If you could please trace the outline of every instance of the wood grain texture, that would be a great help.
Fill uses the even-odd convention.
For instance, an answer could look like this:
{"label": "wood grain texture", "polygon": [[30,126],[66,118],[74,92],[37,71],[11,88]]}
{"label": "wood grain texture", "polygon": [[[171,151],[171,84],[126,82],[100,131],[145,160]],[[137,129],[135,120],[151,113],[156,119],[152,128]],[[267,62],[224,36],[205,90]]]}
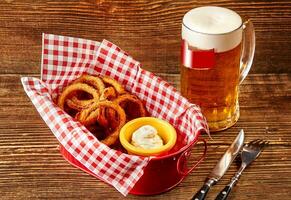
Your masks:
{"label": "wood grain texture", "polygon": [[130,1],[122,0],[115,1],[101,0],[70,0],[66,1],[56,0],[1,0],[0,5],[0,73],[21,73],[38,74],[39,68],[41,45],[41,36],[43,32],[86,38],[99,41],[105,38],[117,44],[142,63],[145,68],[154,72],[178,74],[179,70],[180,37],[181,21],[184,14],[192,8],[205,5],[225,6],[236,11],[245,18],[252,18],[256,29],[257,45],[255,59],[251,73],[291,73],[290,67],[291,59],[289,55],[291,50],[291,4],[289,0],[270,1],[266,0],[253,1],[249,0],[238,0],[234,1],[226,0],[209,1],[211,0],[195,1],[182,0],[184,1],[164,0],[151,1],[145,0]]}
{"label": "wood grain texture", "polygon": [[[143,64],[144,68],[156,73],[179,89],[179,58],[181,21],[184,14],[193,7],[208,5],[224,6],[235,10],[242,16],[253,20],[256,30],[257,45],[255,58],[251,73],[241,87],[240,99],[241,117],[237,124],[228,130],[213,134],[213,139],[208,141],[208,151],[206,160],[179,185],[167,193],[149,197],[142,197],[129,195],[126,199],[189,199],[201,186],[205,178],[240,129],[244,128],[247,141],[258,138],[270,140],[270,144],[261,155],[244,173],[229,199],[241,200],[248,199],[290,199],[291,193],[291,104],[291,78],[290,74],[291,30],[291,2],[287,0],[270,1],[266,0],[251,1],[247,0],[188,1],[160,0],[154,1],[142,0],[132,1],[120,0],[116,1],[100,0],[1,0],[0,5],[0,195],[1,199],[125,199],[121,194],[111,187],[87,174],[71,166],[63,159],[58,150],[58,142],[42,120],[22,89],[20,76],[39,76],[41,54],[41,36],[42,32],[78,37],[100,41],[105,38],[115,43]],[[238,168],[234,163],[220,182],[212,188],[207,199],[214,199],[216,195],[227,183]],[[199,152],[200,144],[194,152]]]}
{"label": "wood grain texture", "polygon": [[[120,193],[106,184],[69,165],[61,156],[58,150],[58,142],[42,120],[24,92],[20,80],[21,75],[15,74],[1,74],[0,79],[0,188],[1,199],[71,199],[125,199]],[[273,199],[288,200],[291,195],[291,117],[291,107],[290,103],[291,97],[291,74],[278,74],[260,75],[254,74],[247,77],[241,88],[240,99],[241,117],[236,125],[225,131],[212,134],[213,140],[208,139],[208,151],[206,160],[179,185],[169,192],[159,195],[144,197],[129,195],[126,199],[190,199],[195,192],[200,188],[205,178],[237,134],[240,129],[244,128],[246,135],[246,141],[260,138],[268,140],[270,144],[261,155],[244,173],[229,199],[237,200],[252,199]],[[216,195],[227,183],[238,168],[234,163],[219,183],[212,188],[207,199],[214,199]],[[160,73],[159,75],[174,85],[179,89],[179,76]],[[200,145],[199,144],[193,155],[199,154]]]}

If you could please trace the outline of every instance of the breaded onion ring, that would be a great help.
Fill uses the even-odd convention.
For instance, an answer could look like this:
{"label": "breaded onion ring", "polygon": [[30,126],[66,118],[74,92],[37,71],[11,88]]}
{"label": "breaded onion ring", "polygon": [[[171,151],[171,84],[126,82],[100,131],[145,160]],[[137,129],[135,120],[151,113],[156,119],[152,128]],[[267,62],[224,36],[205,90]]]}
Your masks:
{"label": "breaded onion ring", "polygon": [[93,99],[99,100],[99,95],[97,91],[92,87],[86,84],[82,83],[75,83],[77,84],[73,84],[66,87],[61,94],[58,99],[58,106],[62,109],[64,110],[65,102],[66,104],[66,99],[72,97],[72,95],[74,95],[76,91],[83,91],[91,95],[92,95]]}
{"label": "breaded onion ring", "polygon": [[81,110],[86,108],[90,106],[90,104],[94,103],[97,100],[93,99],[84,100],[80,100],[75,96],[74,96],[71,98],[66,100],[66,104],[71,108],[78,111],[82,111]]}
{"label": "breaded onion ring", "polygon": [[101,124],[98,120],[100,120],[100,116],[102,118],[103,113],[100,111],[105,108],[110,108],[117,112],[115,113],[118,114],[114,117],[117,117],[119,122],[118,126],[113,130],[111,134],[110,134],[104,139],[100,141],[108,146],[109,146],[115,143],[119,136],[119,132],[122,126],[125,124],[126,120],[126,116],[124,110],[118,105],[110,101],[101,101],[103,102],[98,102],[93,104],[88,108],[81,111],[76,117],[82,124],[87,125],[87,126],[97,122]]}
{"label": "breaded onion ring", "polygon": [[115,98],[116,98],[117,95],[114,88],[112,87],[107,87],[109,88],[105,88],[101,94],[100,97],[100,101],[105,100],[111,100]]}
{"label": "breaded onion ring", "polygon": [[[96,89],[99,95],[101,95],[103,92],[105,88],[105,86],[101,78],[100,78],[96,76],[88,75],[85,74],[83,75],[74,81],[73,81],[72,85],[78,83],[83,83],[87,84],[92,87]],[[67,101],[66,102],[69,107],[75,110],[79,111],[85,108],[86,108],[96,100],[92,99],[88,100],[87,99],[83,100],[84,99],[79,99],[75,96],[71,97],[73,98],[67,99]]]}
{"label": "breaded onion ring", "polygon": [[98,78],[100,77],[85,74],[81,76],[72,82],[74,83],[72,84],[79,83],[85,83],[93,87],[97,90],[98,90],[100,96],[101,94],[105,88],[105,86],[101,78]]}
{"label": "breaded onion ring", "polygon": [[107,76],[103,76],[105,77],[102,77],[102,79],[105,84],[105,85],[109,85],[113,87],[114,87],[114,88],[118,94],[122,94],[126,93],[126,91],[122,85],[117,81]]}
{"label": "breaded onion ring", "polygon": [[[146,115],[146,111],[142,102],[134,95],[129,94],[125,94],[118,97],[118,98],[113,101],[113,102],[118,104],[119,105],[123,108],[125,112],[127,117],[127,121],[128,121],[134,118],[147,116]],[[138,107],[132,107],[134,106],[129,104],[133,104]],[[132,114],[136,115],[132,117],[131,114]],[[138,112],[139,110],[139,114]]]}
{"label": "breaded onion ring", "polygon": [[104,132],[104,128],[95,124],[93,125],[91,125],[86,127],[94,136],[98,138],[102,137]]}

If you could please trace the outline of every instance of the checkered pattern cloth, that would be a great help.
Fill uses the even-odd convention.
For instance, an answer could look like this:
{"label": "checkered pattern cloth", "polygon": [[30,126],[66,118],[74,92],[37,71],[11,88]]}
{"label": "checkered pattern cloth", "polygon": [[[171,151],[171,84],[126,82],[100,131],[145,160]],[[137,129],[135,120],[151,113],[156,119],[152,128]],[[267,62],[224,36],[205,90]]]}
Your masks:
{"label": "checkered pattern cloth", "polygon": [[145,168],[152,158],[129,155],[110,148],[100,142],[80,123],[74,119],[57,106],[53,101],[62,90],[62,88],[84,73],[95,75],[104,75],[112,77],[124,85],[127,90],[136,95],[143,101],[147,109],[152,116],[166,120],[172,124],[181,135],[182,138],[189,144],[195,140],[201,131],[208,132],[207,124],[198,107],[190,103],[184,98],[171,86],[160,78],[149,72],[140,68],[140,63],[136,61],[125,52],[115,45],[106,40],[101,43],[84,39],[47,34],[43,34],[43,38],[41,72],[41,80],[36,78],[28,77],[23,77],[21,80],[25,91],[42,118],[63,147],[76,159],[100,179],[113,186],[124,195],[128,193],[143,174]]}

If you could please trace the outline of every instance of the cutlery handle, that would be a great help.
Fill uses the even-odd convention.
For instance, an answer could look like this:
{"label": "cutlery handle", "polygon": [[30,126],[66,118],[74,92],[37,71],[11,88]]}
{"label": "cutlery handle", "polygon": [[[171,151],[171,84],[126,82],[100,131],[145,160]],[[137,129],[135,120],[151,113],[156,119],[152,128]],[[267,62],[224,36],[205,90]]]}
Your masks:
{"label": "cutlery handle", "polygon": [[232,188],[231,186],[227,185],[217,196],[215,200],[226,200]]}
{"label": "cutlery handle", "polygon": [[242,165],[238,171],[233,177],[230,182],[217,196],[215,200],[226,200],[232,189],[236,184],[239,179],[239,178],[241,175],[246,166],[247,165]]}
{"label": "cutlery handle", "polygon": [[193,196],[191,200],[204,200],[210,188],[210,186],[206,184],[204,184],[198,192]]}
{"label": "cutlery handle", "polygon": [[211,186],[215,184],[216,181],[212,179],[209,179],[201,188],[192,198],[191,200],[204,200],[207,194],[210,189]]}

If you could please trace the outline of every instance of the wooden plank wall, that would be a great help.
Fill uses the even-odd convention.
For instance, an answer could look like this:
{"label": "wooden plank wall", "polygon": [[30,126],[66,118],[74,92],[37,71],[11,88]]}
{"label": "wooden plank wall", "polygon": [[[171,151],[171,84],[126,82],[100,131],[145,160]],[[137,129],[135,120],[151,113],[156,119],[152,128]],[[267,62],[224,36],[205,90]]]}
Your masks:
{"label": "wooden plank wall", "polygon": [[175,74],[179,73],[179,53],[181,20],[184,14],[192,8],[205,5],[225,6],[236,11],[245,18],[252,18],[256,29],[257,46],[254,64],[251,73],[290,73],[291,51],[291,3],[287,0],[270,1],[264,0],[238,0],[234,1],[224,0],[211,1],[207,0],[193,1],[185,0],[181,1],[167,0],[152,1],[146,0],[127,1],[123,0],[116,1],[100,0],[82,0],[78,1],[70,0],[66,1],[60,0],[0,0],[0,74],[39,74],[39,66],[41,55],[41,34],[44,32],[98,40],[105,38],[115,43],[125,50],[142,63],[145,68],[154,72]]}

